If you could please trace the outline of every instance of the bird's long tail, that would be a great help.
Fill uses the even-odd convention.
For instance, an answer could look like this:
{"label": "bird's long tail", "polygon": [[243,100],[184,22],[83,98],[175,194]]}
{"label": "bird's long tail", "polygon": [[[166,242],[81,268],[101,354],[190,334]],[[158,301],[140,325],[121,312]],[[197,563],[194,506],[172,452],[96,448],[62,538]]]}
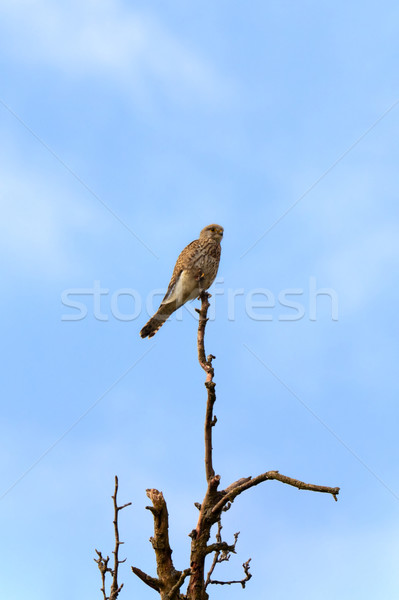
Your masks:
{"label": "bird's long tail", "polygon": [[176,308],[173,302],[169,304],[161,305],[158,310],[145,325],[140,332],[140,336],[143,338],[149,337],[150,338],[155,335],[155,334],[165,322],[172,313]]}

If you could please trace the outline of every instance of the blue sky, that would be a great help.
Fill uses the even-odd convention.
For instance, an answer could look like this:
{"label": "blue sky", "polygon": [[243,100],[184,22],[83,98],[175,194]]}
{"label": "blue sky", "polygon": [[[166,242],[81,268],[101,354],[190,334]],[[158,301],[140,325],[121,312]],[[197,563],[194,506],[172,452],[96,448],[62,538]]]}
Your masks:
{"label": "blue sky", "polygon": [[[134,504],[122,513],[120,526],[127,563],[121,571],[125,597],[153,598],[155,593],[132,576],[129,564],[155,575],[155,562],[148,539],[153,529],[144,489],[162,489],[168,503],[176,568],[188,567],[189,537],[198,515],[193,503],[202,499],[205,489],[202,436],[205,397],[204,378],[196,360],[196,321],[191,315],[195,303],[168,322],[152,340],[141,340],[138,333],[148,317],[146,306],[150,294],[166,289],[177,254],[211,221],[225,227],[213,320],[208,324],[206,346],[215,356],[218,424],[214,432],[214,463],[225,487],[235,479],[273,469],[308,482],[342,487],[339,501],[269,482],[239,497],[225,519],[225,536],[241,531],[237,557],[219,569],[218,578],[241,576],[241,564],[251,556],[253,577],[246,590],[213,586],[211,598],[315,598],[350,600],[397,599],[399,519],[397,367],[398,178],[399,92],[397,72],[399,7],[393,2],[237,2],[67,2],[3,0],[0,4],[0,166],[2,311],[1,518],[2,597],[17,599],[65,600],[101,597],[99,574],[93,560],[95,547],[108,554],[113,550],[111,498],[115,473],[120,477],[120,501]],[[85,319],[61,301],[67,295],[85,304]],[[336,297],[338,317],[333,320],[331,296],[317,296],[314,319],[314,286]],[[279,302],[279,293],[302,305],[303,317]],[[94,286],[109,290],[94,300]]]}

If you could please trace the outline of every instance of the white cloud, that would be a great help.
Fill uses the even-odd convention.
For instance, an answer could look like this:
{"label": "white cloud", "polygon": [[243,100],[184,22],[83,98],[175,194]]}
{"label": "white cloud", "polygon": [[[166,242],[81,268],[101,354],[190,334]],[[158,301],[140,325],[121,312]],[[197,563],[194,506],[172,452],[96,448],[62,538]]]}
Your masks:
{"label": "white cloud", "polygon": [[[127,86],[138,97],[148,97],[152,81],[161,85],[161,91],[175,100],[185,101],[187,93],[193,99],[217,103],[224,94],[220,76],[216,74],[212,66],[202,59],[184,42],[171,33],[152,15],[125,8],[117,1],[58,2],[22,0],[7,0],[0,5],[3,23],[7,23],[7,29],[3,28],[3,35],[9,40],[8,52],[22,61],[31,64],[54,67],[69,76],[89,78],[95,76],[106,77],[119,85]],[[18,44],[14,43],[18,36]]]}

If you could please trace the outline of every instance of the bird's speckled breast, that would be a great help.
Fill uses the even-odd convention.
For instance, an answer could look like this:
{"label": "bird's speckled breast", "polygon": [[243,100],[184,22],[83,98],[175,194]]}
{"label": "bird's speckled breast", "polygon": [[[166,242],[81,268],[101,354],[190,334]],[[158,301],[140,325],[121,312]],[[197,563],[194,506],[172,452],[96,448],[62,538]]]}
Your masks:
{"label": "bird's speckled breast", "polygon": [[203,289],[208,289],[216,277],[219,265],[221,253],[221,248],[220,243],[212,239],[206,239],[202,240],[199,240],[199,245],[191,267],[196,270],[200,270],[204,275],[200,287]]}

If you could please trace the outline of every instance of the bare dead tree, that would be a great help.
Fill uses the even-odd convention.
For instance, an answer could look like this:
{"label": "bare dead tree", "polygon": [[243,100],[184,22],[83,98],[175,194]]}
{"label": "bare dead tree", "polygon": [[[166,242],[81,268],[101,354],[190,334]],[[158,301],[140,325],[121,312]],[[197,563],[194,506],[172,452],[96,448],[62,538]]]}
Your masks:
{"label": "bare dead tree", "polygon": [[[274,480],[304,490],[329,494],[336,500],[341,488],[309,484],[282,474],[274,470],[265,472],[254,477],[250,476],[242,477],[221,490],[219,488],[221,477],[215,473],[213,465],[212,432],[217,420],[213,411],[216,400],[213,361],[215,357],[210,354],[206,357],[204,340],[210,294],[204,291],[200,294],[201,308],[196,309],[199,315],[197,342],[199,364],[206,373],[205,385],[207,393],[204,433],[205,443],[205,472],[207,488],[203,501],[195,504],[199,511],[198,523],[189,535],[191,539],[190,562],[188,567],[180,572],[174,567],[169,539],[169,520],[166,502],[162,493],[155,489],[147,489],[147,495],[153,505],[145,507],[153,514],[154,524],[154,535],[150,539],[156,557],[157,577],[153,577],[145,573],[137,567],[132,567],[132,572],[147,585],[159,593],[162,600],[208,600],[209,596],[207,590],[210,584],[225,585],[239,584],[244,588],[252,576],[249,570],[250,558],[243,564],[244,578],[225,582],[212,578],[218,564],[229,560],[232,553],[236,554],[236,548],[239,532],[235,534],[233,543],[229,544],[222,539],[222,514],[230,509],[235,498],[250,488],[270,480]],[[104,600],[115,600],[123,585],[118,587],[117,577],[119,561],[117,551],[120,545],[116,518],[115,534],[116,546],[114,553],[114,569],[108,568],[108,557],[104,560],[100,553],[97,562],[102,575]],[[104,580],[107,572],[112,573],[114,596],[106,597]],[[211,532],[214,525],[218,526],[214,542],[210,544]],[[210,567],[207,573],[205,568],[206,558],[213,555]],[[185,593],[180,591],[188,577],[188,585]],[[116,508],[116,491],[114,498],[115,516],[122,507]]]}

